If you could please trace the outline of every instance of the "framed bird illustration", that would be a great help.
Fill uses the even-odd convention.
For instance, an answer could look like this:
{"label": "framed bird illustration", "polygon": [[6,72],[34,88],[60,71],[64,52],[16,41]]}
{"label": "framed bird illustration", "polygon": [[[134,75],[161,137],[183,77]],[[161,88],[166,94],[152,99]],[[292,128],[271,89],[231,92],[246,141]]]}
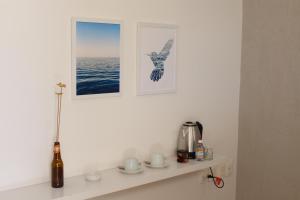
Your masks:
{"label": "framed bird illustration", "polygon": [[137,95],[155,94],[168,93],[172,93],[176,92],[176,38],[177,26],[175,25],[156,24],[150,23],[138,23],[137,42]]}

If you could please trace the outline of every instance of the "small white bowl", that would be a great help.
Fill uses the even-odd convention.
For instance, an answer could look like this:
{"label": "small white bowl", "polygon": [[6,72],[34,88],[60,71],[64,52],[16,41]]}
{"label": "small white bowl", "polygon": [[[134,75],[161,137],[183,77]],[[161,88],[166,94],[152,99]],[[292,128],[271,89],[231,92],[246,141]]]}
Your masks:
{"label": "small white bowl", "polygon": [[87,181],[96,182],[94,181],[99,181],[101,179],[101,175],[100,172],[96,171],[92,172],[90,172],[86,174],[85,173],[85,178]]}

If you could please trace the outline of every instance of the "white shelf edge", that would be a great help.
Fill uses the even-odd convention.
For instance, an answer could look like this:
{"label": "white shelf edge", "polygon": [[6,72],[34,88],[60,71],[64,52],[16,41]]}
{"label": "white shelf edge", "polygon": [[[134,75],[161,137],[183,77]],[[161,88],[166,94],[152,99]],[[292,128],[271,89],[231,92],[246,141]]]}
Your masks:
{"label": "white shelf edge", "polygon": [[224,163],[228,159],[223,156],[215,155],[213,161],[197,161],[191,160],[190,162],[182,164],[177,162],[175,158],[168,159],[169,167],[164,169],[151,169],[144,167],[144,172],[140,174],[130,175],[121,174],[118,170],[114,168],[101,171],[101,181],[97,182],[89,182],[85,181],[84,176],[77,176],[65,179],[65,184],[63,188],[57,189],[52,189],[49,182],[44,183],[0,192],[0,199],[11,200],[83,200],[95,197],[98,197],[132,188],[147,184],[156,182],[182,175],[195,172]]}

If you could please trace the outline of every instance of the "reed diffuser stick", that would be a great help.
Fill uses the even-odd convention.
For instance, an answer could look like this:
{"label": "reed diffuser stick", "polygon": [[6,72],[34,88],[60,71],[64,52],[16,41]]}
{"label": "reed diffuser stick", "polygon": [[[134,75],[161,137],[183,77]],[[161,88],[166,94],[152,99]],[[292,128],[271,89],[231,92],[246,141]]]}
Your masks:
{"label": "reed diffuser stick", "polygon": [[60,88],[60,92],[58,92],[56,93],[57,97],[57,123],[56,138],[56,142],[59,142],[60,131],[60,127],[61,111],[61,105],[63,92],[63,88],[67,87],[66,86],[66,85],[60,82],[56,85]]}

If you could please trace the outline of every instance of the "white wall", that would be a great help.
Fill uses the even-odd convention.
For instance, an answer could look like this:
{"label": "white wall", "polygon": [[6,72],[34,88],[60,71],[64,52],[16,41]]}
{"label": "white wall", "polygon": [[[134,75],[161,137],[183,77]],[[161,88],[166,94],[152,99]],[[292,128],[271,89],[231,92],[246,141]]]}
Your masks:
{"label": "white wall", "polygon": [[241,81],[239,131],[238,175],[237,200],[267,200],[267,199],[278,200],[286,199],[293,200],[300,200],[299,182],[300,176],[299,170],[300,166],[299,154],[300,150],[300,136],[299,132],[300,128],[300,67],[300,36],[299,38],[300,28],[299,24],[300,18],[300,1],[290,0],[281,1],[249,0],[244,0],[243,39]]}
{"label": "white wall", "polygon": [[[51,160],[52,147],[55,131],[55,103],[54,85],[61,80],[67,83],[68,88],[63,100],[62,127],[62,150],[66,176],[82,173],[89,165],[98,164],[100,168],[110,167],[121,161],[126,152],[138,152],[137,156],[142,158],[148,154],[153,147],[158,146],[168,155],[174,152],[179,125],[186,120],[200,120],[204,125],[205,141],[215,148],[216,153],[236,158],[237,139],[241,33],[242,4],[240,0],[125,0],[28,0],[24,1],[10,0],[0,0],[0,32],[1,80],[0,129],[1,139],[0,154],[1,160],[0,177],[0,185],[2,189],[12,186],[47,179],[49,175],[49,164]],[[71,16],[124,20],[123,63],[121,67],[123,78],[122,88],[123,92],[121,97],[80,100],[72,100],[70,92],[71,72],[70,62],[71,58]],[[135,69],[136,25],[138,21],[177,24],[179,28],[178,33],[178,89],[176,94],[144,96],[135,96]],[[229,200],[234,198],[235,175],[229,179],[223,196]]]}

